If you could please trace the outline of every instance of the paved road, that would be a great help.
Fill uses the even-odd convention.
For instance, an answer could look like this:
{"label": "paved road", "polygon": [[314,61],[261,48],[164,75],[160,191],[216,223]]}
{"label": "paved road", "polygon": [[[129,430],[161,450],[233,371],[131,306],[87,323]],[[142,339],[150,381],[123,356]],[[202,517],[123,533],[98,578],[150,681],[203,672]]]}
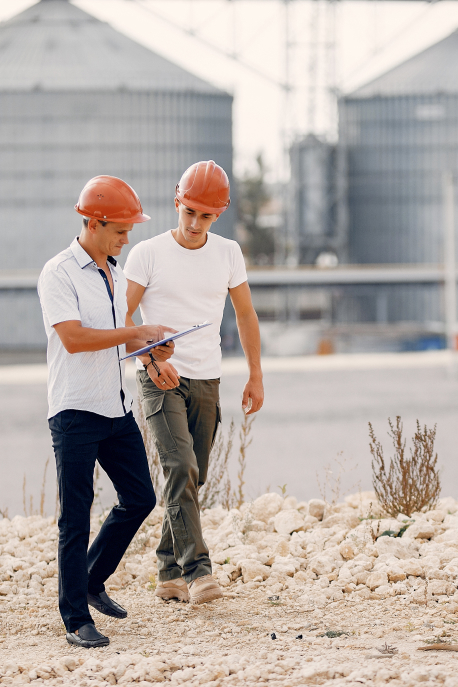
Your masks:
{"label": "paved road", "polygon": [[[373,364],[355,365],[356,356],[352,356],[349,363],[330,367],[281,361],[265,366],[270,370],[265,374],[266,403],[253,424],[253,442],[248,451],[246,496],[252,499],[265,491],[286,484],[288,492],[303,500],[318,496],[317,474],[324,480],[325,469],[341,453],[347,467],[359,466],[343,476],[343,490],[358,482],[363,490],[371,487],[370,453],[368,447],[367,421],[371,421],[388,448],[387,418],[402,415],[409,438],[413,433],[416,419],[429,425],[437,424],[437,448],[443,472],[443,493],[458,497],[458,462],[455,457],[458,434],[458,375],[447,365],[434,359],[410,367],[398,363],[391,366]],[[0,508],[8,507],[10,515],[23,514],[23,477],[25,473],[27,500],[32,493],[37,508],[46,458],[50,458],[46,489],[46,512],[54,515],[55,476],[51,444],[46,421],[46,392],[36,368],[23,367],[2,378],[0,369],[0,459],[1,463]],[[245,377],[239,363],[229,364],[221,385],[221,392],[224,426],[226,430],[232,416],[239,426],[241,420],[240,399]],[[113,503],[114,495],[106,481],[102,481],[104,504]],[[231,473],[236,473],[235,454]],[[130,378],[129,385],[134,389],[134,382]],[[29,377],[33,383],[23,383]]]}

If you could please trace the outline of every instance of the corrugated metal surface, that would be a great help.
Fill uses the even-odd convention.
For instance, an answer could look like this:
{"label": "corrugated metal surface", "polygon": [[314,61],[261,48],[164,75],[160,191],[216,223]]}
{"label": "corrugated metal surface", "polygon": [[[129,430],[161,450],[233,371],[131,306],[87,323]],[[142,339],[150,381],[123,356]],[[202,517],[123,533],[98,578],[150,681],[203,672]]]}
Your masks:
{"label": "corrugated metal surface", "polygon": [[[153,221],[134,227],[132,244],[176,226],[176,215],[173,201],[175,186],[184,170],[198,160],[213,159],[232,176],[232,97],[136,43],[64,0],[44,0],[0,26],[0,221],[2,228],[2,251],[0,255],[0,270],[41,269],[46,261],[69,244],[81,228],[81,217],[72,209],[86,181],[99,173],[122,177],[135,188]],[[26,293],[1,293],[0,308],[5,326],[1,328],[0,346],[16,345],[23,340],[23,315],[28,312],[26,338],[42,346],[43,330],[36,298]],[[234,203],[214,227],[217,233],[233,238]]]}
{"label": "corrugated metal surface", "polygon": [[[348,233],[348,258],[350,263],[417,263],[438,264],[443,262],[443,224],[444,172],[458,173],[458,32],[341,100],[340,105],[340,145],[346,156],[347,171]],[[342,304],[342,317],[373,320],[377,310],[387,312],[387,321],[411,320],[420,321],[441,321],[443,314],[438,288],[414,286],[363,293],[355,292],[352,304],[347,307]]]}
{"label": "corrugated metal surface", "polygon": [[42,314],[38,296],[36,290],[30,290],[0,289],[0,316],[2,324],[0,331],[0,347],[6,349],[44,349],[46,345],[46,336],[43,324]]}
{"label": "corrugated metal surface", "polygon": [[389,97],[357,100],[351,96],[341,101],[341,141],[347,151],[348,173],[349,241],[349,261],[359,263],[435,263],[443,261],[442,244],[443,172],[458,171],[458,94],[454,95]]}
{"label": "corrugated metal surface", "polygon": [[[213,158],[232,174],[231,115],[231,99],[224,95],[210,95],[190,93],[107,92],[99,95],[91,92],[73,93],[11,93],[0,92],[0,220],[3,229],[4,249],[0,255],[0,269],[40,267],[57,252],[66,246],[79,231],[81,220],[73,208],[82,187],[89,178],[98,174],[109,174],[123,178],[139,192],[144,209],[152,218],[151,222],[136,226],[132,234],[133,243],[171,228],[177,223],[173,201],[175,186],[185,168],[197,160]],[[232,236],[233,208],[218,220],[214,230],[224,235]]]}

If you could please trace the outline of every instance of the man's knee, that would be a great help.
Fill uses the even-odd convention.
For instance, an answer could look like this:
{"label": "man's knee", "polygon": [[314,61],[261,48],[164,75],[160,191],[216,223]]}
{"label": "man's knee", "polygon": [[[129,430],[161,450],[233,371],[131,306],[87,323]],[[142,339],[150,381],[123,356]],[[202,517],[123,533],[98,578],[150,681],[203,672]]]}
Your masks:
{"label": "man's knee", "polygon": [[145,490],[145,492],[141,495],[136,503],[138,510],[141,511],[145,518],[154,508],[157,500],[153,487],[151,489]]}
{"label": "man's knee", "polygon": [[173,463],[169,458],[168,462],[169,472],[173,481],[179,483],[186,483],[191,482],[197,486],[199,478],[199,471],[195,455],[193,451],[186,452],[181,452],[176,454],[176,458],[174,458]]}

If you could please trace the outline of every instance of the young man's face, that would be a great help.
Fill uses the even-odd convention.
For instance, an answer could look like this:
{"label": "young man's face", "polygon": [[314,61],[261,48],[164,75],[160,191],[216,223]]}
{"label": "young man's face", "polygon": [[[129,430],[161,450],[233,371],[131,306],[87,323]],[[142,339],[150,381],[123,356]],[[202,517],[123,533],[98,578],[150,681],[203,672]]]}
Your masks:
{"label": "young man's face", "polygon": [[123,246],[129,244],[128,234],[133,229],[133,224],[109,222],[103,227],[100,221],[91,219],[89,223],[89,228],[93,237],[93,240],[98,250],[108,256],[116,256],[120,255]]}
{"label": "young man's face", "polygon": [[177,234],[175,237],[179,244],[187,248],[192,249],[201,248],[206,242],[206,236],[212,225],[218,218],[216,214],[205,213],[182,204],[175,198],[176,209],[179,217]]}

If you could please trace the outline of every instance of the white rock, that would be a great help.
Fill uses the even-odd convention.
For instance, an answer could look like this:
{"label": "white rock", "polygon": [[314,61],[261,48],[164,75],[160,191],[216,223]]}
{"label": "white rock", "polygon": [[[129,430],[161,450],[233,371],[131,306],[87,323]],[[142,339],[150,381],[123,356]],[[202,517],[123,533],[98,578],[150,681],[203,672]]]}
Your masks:
{"label": "white rock", "polygon": [[375,544],[375,547],[379,555],[388,554],[399,559],[409,559],[414,557],[418,557],[418,553],[414,547],[412,540],[408,541],[404,540],[405,534],[402,539],[389,537],[387,536],[378,538]]}
{"label": "white rock", "polygon": [[393,587],[392,585],[387,584],[385,585],[381,585],[376,588],[376,593],[383,598],[394,596],[396,595],[396,591]]}
{"label": "white rock", "polygon": [[254,519],[263,521],[267,523],[270,518],[275,516],[282,508],[283,504],[283,499],[279,494],[273,493],[268,493],[261,496],[254,501],[251,507],[251,511]]}
{"label": "white rock", "polygon": [[405,571],[400,568],[402,567],[396,566],[397,567],[391,566],[390,567],[387,572],[389,581],[394,583],[399,582],[400,582],[406,579],[406,575]]}
{"label": "white rock", "polygon": [[272,565],[270,570],[274,573],[291,577],[293,577],[295,573],[299,568],[296,566],[292,560],[285,559],[280,562],[276,562]]}
{"label": "white rock", "polygon": [[292,496],[287,496],[284,500],[282,506],[283,510],[293,509],[297,509],[297,501],[296,497]]}
{"label": "white rock", "polygon": [[436,531],[436,527],[432,524],[426,520],[417,521],[407,529],[402,538],[411,539],[431,539],[435,535]]}
{"label": "white rock", "polygon": [[262,580],[266,580],[269,576],[271,574],[271,570],[268,566],[262,565],[259,561],[251,559],[245,559],[238,562],[242,572],[243,583],[246,583],[253,580],[258,577],[262,577]]}
{"label": "white rock", "polygon": [[311,560],[308,566],[308,570],[310,570],[319,576],[329,574],[333,572],[336,568],[336,563],[333,559],[328,556],[317,556]]}
{"label": "white rock", "polygon": [[304,519],[297,510],[290,509],[292,510],[282,510],[274,517],[274,526],[277,533],[284,534],[290,534],[293,532],[304,528]]}
{"label": "white rock", "polygon": [[257,554],[257,548],[253,545],[246,545],[240,544],[240,545],[228,548],[221,552],[219,552],[213,556],[214,562],[221,565],[227,562],[237,566],[240,560],[251,557],[250,555]]}
{"label": "white rock", "polygon": [[388,584],[388,577],[386,572],[373,572],[368,575],[365,585],[370,589],[373,590],[380,586]]}
{"label": "white rock", "polygon": [[451,583],[444,580],[433,579],[429,582],[428,586],[428,590],[430,594],[437,596],[443,595],[452,596],[456,592],[456,587]]}
{"label": "white rock", "polygon": [[430,520],[436,523],[442,523],[447,513],[446,511],[437,509],[435,509],[425,513],[426,520]]}
{"label": "white rock", "polygon": [[456,500],[451,497],[446,497],[439,499],[438,506],[440,509],[445,511],[448,513],[453,514],[457,512],[458,508],[458,504]]}
{"label": "white rock", "polygon": [[407,576],[424,577],[424,570],[423,566],[418,559],[407,559],[399,561],[399,567],[404,571]]}
{"label": "white rock", "polygon": [[317,520],[322,520],[326,506],[325,500],[317,499],[310,500],[308,505],[309,511],[309,515],[317,518]]}
{"label": "white rock", "polygon": [[351,540],[345,540],[340,544],[339,549],[340,554],[345,560],[349,560],[355,558],[358,554],[358,550],[355,543]]}

